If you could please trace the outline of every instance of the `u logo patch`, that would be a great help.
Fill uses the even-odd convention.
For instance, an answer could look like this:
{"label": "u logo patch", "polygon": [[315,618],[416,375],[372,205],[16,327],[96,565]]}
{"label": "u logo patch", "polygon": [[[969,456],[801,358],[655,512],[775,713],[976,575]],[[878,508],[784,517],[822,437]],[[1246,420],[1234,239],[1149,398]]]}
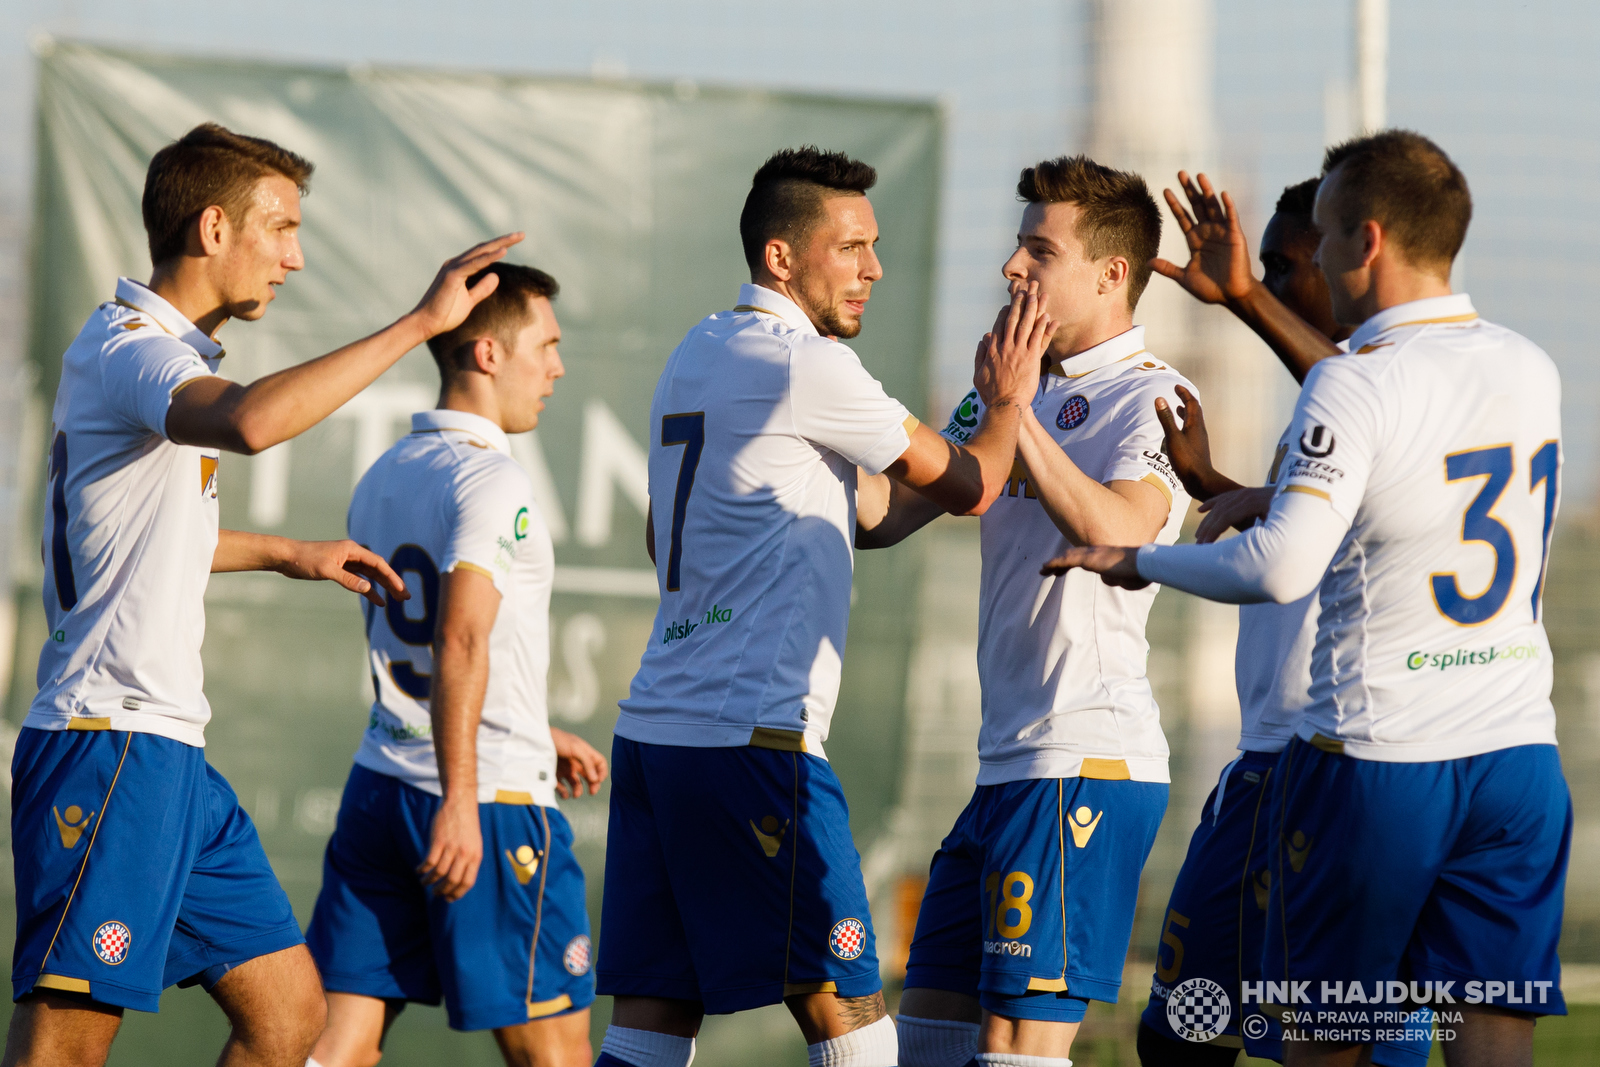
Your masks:
{"label": "u logo patch", "polygon": [[91,812],[85,815],[77,805],[69,805],[64,813],[53,807],[52,810],[63,848],[73,850],[95,814]]}

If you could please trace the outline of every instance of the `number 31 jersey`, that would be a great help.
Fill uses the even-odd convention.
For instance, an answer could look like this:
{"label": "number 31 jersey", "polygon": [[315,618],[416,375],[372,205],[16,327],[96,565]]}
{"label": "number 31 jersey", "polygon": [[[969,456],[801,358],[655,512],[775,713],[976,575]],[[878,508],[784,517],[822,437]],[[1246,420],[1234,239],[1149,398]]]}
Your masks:
{"label": "number 31 jersey", "polygon": [[349,536],[386,559],[405,582],[411,598],[380,609],[362,601],[376,697],[355,763],[439,796],[441,791],[431,727],[429,701],[441,577],[461,567],[490,579],[501,596],[489,641],[489,673],[477,738],[479,801],[554,806],[556,759],[548,722],[549,606],[554,577],[554,551],[527,475],[510,454],[508,437],[495,423],[473,413],[441,409],[414,414],[413,431],[378,459],[357,484],[348,513]]}
{"label": "number 31 jersey", "polygon": [[700,747],[765,746],[822,755],[838,690],[850,607],[857,465],[874,474],[885,469],[909,448],[908,411],[885,393],[846,345],[821,337],[802,310],[777,292],[746,284],[735,310],[711,315],[693,328],[667,361],[652,401],[648,463],[661,607],[615,732],[644,743]]}
{"label": "number 31 jersey", "polygon": [[1384,310],[1364,323],[1350,339],[1350,354],[1322,360],[1312,369],[1297,404],[1279,490],[1322,497],[1350,526],[1320,585],[1318,634],[1313,655],[1311,701],[1299,731],[1306,741],[1321,735],[1358,758],[1398,762],[1442,761],[1519,745],[1555,743],[1551,655],[1540,612],[1546,561],[1559,496],[1560,452],[1560,380],[1554,364],[1542,350],[1516,333],[1478,318],[1467,295],[1420,300]]}

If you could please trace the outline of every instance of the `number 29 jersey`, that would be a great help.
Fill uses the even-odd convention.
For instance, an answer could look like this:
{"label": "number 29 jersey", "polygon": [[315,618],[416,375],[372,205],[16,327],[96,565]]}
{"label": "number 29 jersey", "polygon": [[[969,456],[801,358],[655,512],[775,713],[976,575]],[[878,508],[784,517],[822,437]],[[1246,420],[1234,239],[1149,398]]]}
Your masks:
{"label": "number 29 jersey", "polygon": [[713,314],[695,326],[669,358],[652,399],[648,465],[660,608],[615,732],[636,742],[695,747],[762,746],[822,755],[838,691],[848,621],[853,564],[856,467],[880,473],[909,448],[909,412],[886,394],[848,346],[821,336],[796,304],[764,287],[744,285],[735,310]]}
{"label": "number 29 jersey", "polygon": [[1350,525],[1317,591],[1320,611],[1312,665],[1311,701],[1298,733],[1313,742],[1319,734],[1357,758],[1396,762],[1444,761],[1519,745],[1555,743],[1551,653],[1540,615],[1546,560],[1560,492],[1560,379],[1554,364],[1542,350],[1518,334],[1480,319],[1465,294],[1392,306],[1366,321],[1350,339],[1350,354],[1322,360],[1311,370],[1297,406],[1279,479],[1280,492],[1321,496]]}
{"label": "number 29 jersey", "polygon": [[382,610],[362,600],[376,697],[355,763],[439,796],[441,792],[429,708],[441,577],[459,567],[491,579],[501,596],[489,640],[489,673],[477,738],[479,801],[554,806],[556,759],[548,722],[549,605],[554,579],[553,547],[526,473],[510,455],[508,438],[496,423],[472,413],[440,409],[414,414],[412,432],[381,456],[358,482],[348,513],[349,536],[386,559],[407,585],[410,601],[391,600]]}

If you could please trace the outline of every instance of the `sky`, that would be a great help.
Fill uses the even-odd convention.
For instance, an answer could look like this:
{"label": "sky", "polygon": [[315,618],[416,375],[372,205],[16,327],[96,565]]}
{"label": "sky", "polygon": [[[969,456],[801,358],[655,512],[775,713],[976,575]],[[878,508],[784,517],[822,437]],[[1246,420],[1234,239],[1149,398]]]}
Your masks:
{"label": "sky", "polygon": [[[106,0],[10,0],[0,7],[0,325],[0,404],[12,379],[4,367],[18,358],[32,135],[33,42],[41,33],[180,53],[695,82],[938,99],[948,114],[937,297],[934,408],[965,391],[972,349],[1003,292],[998,270],[1013,244],[1018,211],[1012,192],[1019,168],[1042,157],[1085,148],[1091,87],[1093,0],[1017,0],[1002,7],[959,0],[814,0],[801,6],[753,0],[587,0],[581,3],[458,0],[448,6],[415,0],[280,0],[272,5],[227,5],[191,0],[146,0],[135,7]],[[1591,249],[1600,235],[1600,63],[1600,6],[1573,0],[1518,4],[1499,0],[1390,0],[1389,122],[1422,130],[1451,151],[1472,182],[1477,210],[1458,277],[1486,316],[1521,331],[1551,352],[1564,372],[1568,508],[1594,500],[1600,434],[1586,415],[1600,392],[1600,364],[1590,352],[1584,308],[1600,277]],[[1348,79],[1353,48],[1352,3],[1285,4],[1278,0],[1213,0],[1215,37],[1193,43],[1212,50],[1218,172],[1239,197],[1248,230],[1258,233],[1280,188],[1316,173],[1326,132],[1329,89]]]}

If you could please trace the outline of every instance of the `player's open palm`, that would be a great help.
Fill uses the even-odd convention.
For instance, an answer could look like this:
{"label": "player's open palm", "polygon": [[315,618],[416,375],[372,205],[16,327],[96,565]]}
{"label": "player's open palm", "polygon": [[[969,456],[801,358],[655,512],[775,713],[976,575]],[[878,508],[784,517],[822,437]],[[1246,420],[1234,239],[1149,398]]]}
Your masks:
{"label": "player's open palm", "polygon": [[494,275],[488,275],[469,288],[467,282],[471,276],[503,258],[509,248],[522,240],[525,234],[519,232],[501,236],[480,244],[445,262],[413,313],[421,322],[429,337],[448,331],[461,324],[476,305],[494,291],[499,279]]}
{"label": "player's open palm", "polygon": [[1203,302],[1218,303],[1245,298],[1256,283],[1250,267],[1250,251],[1231,198],[1225,191],[1218,195],[1203,172],[1194,179],[1181,170],[1178,176],[1193,212],[1186,210],[1171,189],[1164,190],[1164,196],[1185,238],[1190,254],[1189,262],[1183,267],[1158,257],[1150,261],[1152,269],[1182,286],[1192,295]]}
{"label": "player's open palm", "polygon": [[1203,500],[1210,496],[1207,487],[1214,474],[1203,410],[1199,402],[1187,388],[1179,384],[1175,390],[1181,402],[1175,414],[1164,397],[1158,397],[1154,402],[1157,417],[1165,433],[1165,449],[1175,472],[1189,494],[1194,498]]}
{"label": "player's open palm", "polygon": [[288,556],[273,569],[287,577],[304,580],[330,580],[364,596],[379,608],[386,604],[381,588],[400,601],[410,599],[403,580],[381,557],[351,540],[332,541],[290,541]]}
{"label": "player's open palm", "polygon": [[431,833],[430,851],[418,871],[424,886],[431,887],[436,895],[447,901],[459,900],[475,883],[483,858],[483,846],[478,807],[475,795],[458,802],[447,798],[435,816]]}
{"label": "player's open palm", "polygon": [[1203,516],[1195,532],[1196,543],[1212,543],[1220,537],[1231,527],[1243,531],[1266,518],[1276,492],[1275,487],[1269,486],[1244,488],[1222,493],[1199,505]]}

